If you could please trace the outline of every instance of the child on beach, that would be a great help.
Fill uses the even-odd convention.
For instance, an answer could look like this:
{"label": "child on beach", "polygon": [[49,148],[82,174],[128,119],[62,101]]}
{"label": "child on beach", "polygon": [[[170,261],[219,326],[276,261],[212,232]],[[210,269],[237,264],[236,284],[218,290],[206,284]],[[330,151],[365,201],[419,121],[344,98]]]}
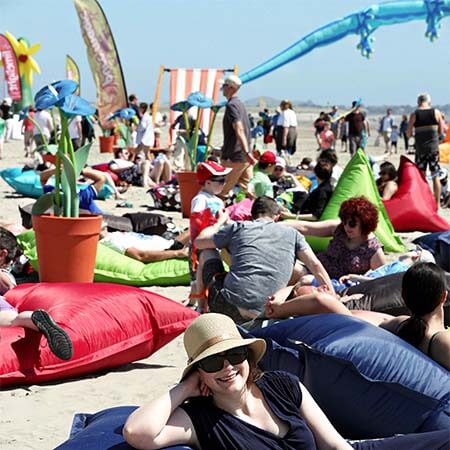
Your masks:
{"label": "child on beach", "polygon": [[398,141],[400,134],[400,133],[399,129],[397,125],[393,125],[390,140],[390,154],[392,154],[394,149],[395,149],[395,154],[397,154],[397,149]]}
{"label": "child on beach", "polygon": [[251,198],[257,198],[263,196],[274,197],[273,184],[269,177],[274,171],[276,163],[276,155],[271,151],[265,151],[260,157],[257,166],[257,170],[249,183],[249,189],[248,196]]}
{"label": "child on beach", "polygon": [[333,148],[334,148],[335,140],[335,136],[332,130],[331,131],[331,126],[330,122],[324,122],[324,129],[320,132],[319,137],[320,146],[320,150],[327,150]]}
{"label": "child on beach", "polygon": [[6,229],[0,227],[0,327],[22,327],[41,332],[46,338],[48,342],[50,350],[59,358],[63,360],[69,360],[72,356],[72,342],[66,332],[58,325],[53,320],[46,310],[39,309],[32,311],[23,311],[19,312],[11,305],[6,300],[3,296],[6,292],[16,286],[16,282],[14,276],[10,273],[9,268],[13,262],[17,259],[21,252],[14,235]]}
{"label": "child on beach", "polygon": [[196,238],[203,229],[216,223],[216,218],[219,211],[224,209],[224,202],[217,196],[221,191],[226,180],[226,176],[232,169],[226,168],[214,161],[209,160],[198,165],[197,170],[197,180],[201,187],[200,191],[193,199],[191,204],[190,227],[192,254],[192,267],[195,274],[195,280],[191,286],[191,292],[189,296],[189,300],[196,300],[198,305],[199,310],[203,312],[207,310],[207,294],[202,282],[202,264],[199,263],[199,251],[193,244]]}

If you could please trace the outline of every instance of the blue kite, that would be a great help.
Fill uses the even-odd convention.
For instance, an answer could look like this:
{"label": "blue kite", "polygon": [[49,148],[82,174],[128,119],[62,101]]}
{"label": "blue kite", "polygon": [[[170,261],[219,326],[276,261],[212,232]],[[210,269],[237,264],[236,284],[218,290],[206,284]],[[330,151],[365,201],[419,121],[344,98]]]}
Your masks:
{"label": "blue kite", "polygon": [[352,34],[360,35],[360,40],[358,46],[363,56],[369,58],[373,52],[373,43],[374,39],[372,35],[375,30],[382,26],[398,24],[414,20],[426,20],[427,26],[425,36],[433,41],[439,37],[440,21],[445,17],[450,15],[450,0],[415,0],[411,1],[401,1],[391,2],[374,5],[323,26],[302,38],[291,46],[265,62],[246,72],[241,77],[243,83],[249,82],[261,77],[298,58],[302,57],[316,48],[328,45]]}

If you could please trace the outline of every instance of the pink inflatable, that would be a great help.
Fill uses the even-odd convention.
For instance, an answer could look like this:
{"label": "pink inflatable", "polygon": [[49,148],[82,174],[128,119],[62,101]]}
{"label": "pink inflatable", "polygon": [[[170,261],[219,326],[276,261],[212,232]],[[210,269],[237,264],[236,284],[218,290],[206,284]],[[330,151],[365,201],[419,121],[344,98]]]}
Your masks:
{"label": "pink inflatable", "polygon": [[0,328],[0,387],[21,384],[32,384],[55,380],[75,377],[115,367],[147,357],[165,345],[184,331],[189,324],[198,314],[190,309],[159,295],[138,288],[106,283],[41,283],[22,285],[8,292],[6,296],[8,302],[21,311],[27,310],[44,309],[48,311],[56,322],[68,333],[73,343],[73,357],[68,361],[60,360],[49,350],[46,339],[38,332],[16,328]]}
{"label": "pink inflatable", "polygon": [[395,231],[414,231],[431,232],[446,231],[450,229],[450,224],[438,214],[437,207],[433,194],[426,180],[421,172],[414,163],[405,156],[401,156],[400,164],[398,172],[398,180],[399,186],[398,190],[391,199],[383,202]]}

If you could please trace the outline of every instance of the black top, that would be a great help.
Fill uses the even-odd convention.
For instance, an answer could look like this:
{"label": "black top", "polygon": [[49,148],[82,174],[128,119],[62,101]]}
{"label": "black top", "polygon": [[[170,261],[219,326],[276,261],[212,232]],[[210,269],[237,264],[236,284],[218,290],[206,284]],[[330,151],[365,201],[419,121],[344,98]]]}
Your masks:
{"label": "black top", "polygon": [[288,373],[279,371],[265,373],[256,383],[263,394],[265,400],[273,414],[279,419],[288,425],[289,429],[284,437],[280,437],[244,421],[215,406],[211,397],[194,397],[180,406],[188,414],[194,426],[202,450],[267,450],[315,450],[316,446],[313,434],[300,414],[300,408],[302,397],[298,378]]}
{"label": "black top", "polygon": [[349,124],[349,133],[348,131],[349,136],[361,136],[364,124],[365,117],[364,116],[361,112],[362,111],[356,111],[347,115],[345,119]]}
{"label": "black top", "polygon": [[251,135],[249,119],[244,105],[238,97],[234,96],[228,101],[224,115],[223,122],[223,134],[224,140],[222,150],[222,160],[230,160],[234,162],[246,162],[246,154],[239,141],[233,126],[234,123],[239,121],[242,123],[247,140],[248,146],[248,150],[250,150]]}
{"label": "black top", "polygon": [[303,204],[301,208],[301,214],[313,214],[315,217],[320,218],[332,195],[333,189],[329,179],[318,185],[318,187],[314,190],[311,193]]}
{"label": "black top", "polygon": [[415,139],[416,151],[420,153],[422,151],[438,151],[439,140],[438,131],[438,123],[435,116],[435,111],[433,107],[428,109],[417,109],[415,112],[415,120],[414,124],[415,132]]}
{"label": "black top", "polygon": [[434,108],[431,108],[427,109],[416,109],[415,113],[415,118],[414,127],[416,128],[426,126],[438,125],[438,123],[435,116],[435,110]]}

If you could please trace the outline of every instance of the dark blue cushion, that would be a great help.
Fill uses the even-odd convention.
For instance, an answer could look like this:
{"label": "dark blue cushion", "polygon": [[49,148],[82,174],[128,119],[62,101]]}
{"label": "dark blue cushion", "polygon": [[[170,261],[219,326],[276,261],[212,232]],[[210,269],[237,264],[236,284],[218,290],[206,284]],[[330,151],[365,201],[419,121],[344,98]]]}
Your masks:
{"label": "dark blue cushion", "polygon": [[269,350],[261,363],[264,370],[286,370],[298,376],[306,386],[335,426],[344,437],[357,439],[383,437],[401,434],[450,429],[450,377],[449,372],[395,335],[361,320],[348,316],[332,314],[301,317],[283,321],[270,327],[252,331],[253,336],[273,339],[276,343],[297,351],[297,357],[269,341]]}
{"label": "dark blue cushion", "polygon": [[[122,406],[104,410],[94,414],[76,414],[74,418],[70,438],[54,450],[133,450],[122,438],[122,429],[127,417],[138,407],[132,406]],[[392,437],[375,441],[369,440],[351,442],[352,447],[357,450],[448,450],[448,434],[446,430],[428,433]],[[188,446],[178,445],[169,447],[166,449],[179,450],[193,450]]]}
{"label": "dark blue cushion", "polygon": [[[138,407],[134,406],[121,406],[104,410],[94,414],[75,414],[69,439],[57,447],[55,450],[132,450],[132,447],[125,442],[122,436],[122,430],[127,417]],[[192,448],[187,446],[180,445],[168,447],[168,449],[177,450],[192,450]]]}

